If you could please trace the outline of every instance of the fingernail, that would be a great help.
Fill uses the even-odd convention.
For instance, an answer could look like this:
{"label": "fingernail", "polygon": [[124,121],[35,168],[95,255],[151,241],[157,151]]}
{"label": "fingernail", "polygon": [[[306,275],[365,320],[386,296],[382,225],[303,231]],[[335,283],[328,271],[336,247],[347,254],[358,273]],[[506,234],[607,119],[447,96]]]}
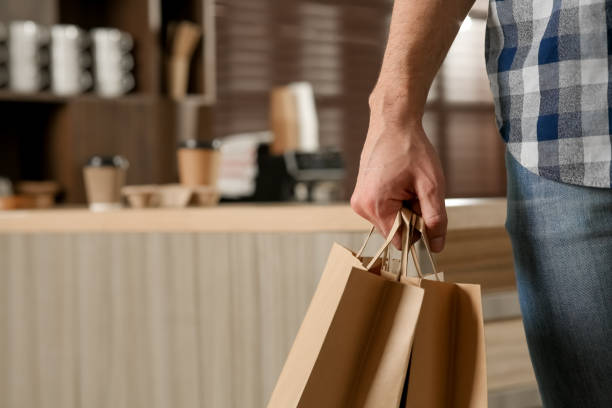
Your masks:
{"label": "fingernail", "polygon": [[444,238],[442,237],[439,237],[432,239],[430,245],[431,243],[431,250],[435,252],[440,252],[444,247]]}

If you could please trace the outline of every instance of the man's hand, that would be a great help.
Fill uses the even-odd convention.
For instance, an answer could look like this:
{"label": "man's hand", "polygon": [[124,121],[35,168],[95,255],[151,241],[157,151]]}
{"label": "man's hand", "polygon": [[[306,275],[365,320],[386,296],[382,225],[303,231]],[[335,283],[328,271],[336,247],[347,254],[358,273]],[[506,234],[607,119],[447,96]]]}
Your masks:
{"label": "man's hand", "polygon": [[[444,202],[445,188],[441,165],[434,149],[426,137],[421,123],[428,92],[434,77],[474,0],[456,0],[452,1],[436,0],[395,0],[387,45],[377,84],[370,97],[370,123],[367,137],[362,151],[357,182],[350,204],[357,213],[370,221],[383,235],[387,235],[397,213],[404,201],[409,201],[413,210],[423,216],[432,251],[438,252],[443,249],[446,232],[447,220]],[[399,248],[401,237],[395,236],[393,244]]]}
{"label": "man's hand", "polygon": [[[421,115],[417,114],[412,118],[403,107],[404,103],[395,98],[391,99],[373,94],[370,99],[371,113],[369,130],[361,156],[359,172],[356,186],[351,199],[351,205],[355,212],[368,220],[385,236],[390,231],[396,215],[405,201],[410,202],[413,210],[422,214],[426,227],[432,251],[437,252],[443,250],[446,232],[447,220],[444,202],[445,186],[443,173],[437,154],[426,136],[421,123]],[[401,237],[395,236],[393,243],[398,249],[401,245]]]}

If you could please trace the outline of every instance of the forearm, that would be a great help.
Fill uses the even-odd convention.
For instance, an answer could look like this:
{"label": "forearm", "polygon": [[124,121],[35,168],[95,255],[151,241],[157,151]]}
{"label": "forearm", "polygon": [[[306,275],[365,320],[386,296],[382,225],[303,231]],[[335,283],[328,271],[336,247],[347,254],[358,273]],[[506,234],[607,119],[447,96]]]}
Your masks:
{"label": "forearm", "polygon": [[395,0],[387,45],[378,81],[370,99],[372,109],[392,110],[396,114],[405,118],[420,118],[423,113],[428,92],[434,77],[437,72],[474,0]]}
{"label": "forearm", "polygon": [[[445,185],[442,167],[435,151],[424,131],[421,122],[428,92],[434,77],[474,0],[395,0],[389,37],[378,81],[370,97],[370,122],[360,161],[360,167],[355,189],[351,198],[351,206],[358,214],[367,219],[385,236],[390,230],[397,213],[406,203],[423,216],[433,251],[437,252],[443,249],[447,223],[445,207]],[[401,242],[400,235],[395,235],[393,244],[399,249]]]}

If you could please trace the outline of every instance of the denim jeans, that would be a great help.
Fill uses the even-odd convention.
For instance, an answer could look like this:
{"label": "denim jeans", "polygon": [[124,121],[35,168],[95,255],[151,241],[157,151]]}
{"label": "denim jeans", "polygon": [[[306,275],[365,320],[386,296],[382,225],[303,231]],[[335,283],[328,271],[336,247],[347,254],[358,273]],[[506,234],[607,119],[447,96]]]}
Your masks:
{"label": "denim jeans", "polygon": [[544,405],[548,408],[597,408],[612,407],[612,190],[591,188],[560,183],[540,177],[523,168],[510,154],[506,152],[508,207],[506,227],[512,242],[518,291],[529,350]]}

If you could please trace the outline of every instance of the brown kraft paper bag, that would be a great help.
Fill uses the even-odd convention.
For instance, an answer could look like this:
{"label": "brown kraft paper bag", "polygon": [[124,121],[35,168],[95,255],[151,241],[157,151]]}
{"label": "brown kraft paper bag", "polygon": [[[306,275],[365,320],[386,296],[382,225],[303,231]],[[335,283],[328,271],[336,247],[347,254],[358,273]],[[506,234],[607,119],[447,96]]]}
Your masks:
{"label": "brown kraft paper bag", "polygon": [[[361,249],[356,255],[335,243],[320,282],[267,407],[344,407],[487,408],[486,363],[480,285],[442,282],[429,248],[422,220],[405,208],[400,213],[386,241],[366,267],[362,266]],[[389,260],[386,268],[380,258],[401,225],[404,226],[399,274],[389,271]],[[434,274],[424,277],[417,259],[412,233],[417,231],[422,237]],[[412,253],[419,278],[406,277],[408,252]]]}
{"label": "brown kraft paper bag", "polygon": [[[417,278],[402,278],[407,283],[412,283],[424,289],[425,294],[415,334],[405,397],[401,406],[419,408],[487,408],[486,360],[480,286],[475,284],[453,283],[427,279]],[[413,227],[424,235],[422,220],[404,210],[402,215],[407,223],[411,218]],[[438,276],[425,235],[423,241],[436,276]],[[422,277],[416,253],[412,247],[412,253],[418,273]]]}
{"label": "brown kraft paper bag", "polygon": [[310,407],[314,408],[363,407],[399,407],[407,372],[413,338],[425,290],[411,282],[400,282],[397,276],[377,273],[373,268],[381,265],[380,258],[393,237],[404,222],[399,213],[394,225],[386,241],[366,268],[357,255],[337,244],[333,245],[325,268],[317,288],[270,399],[268,408]]}

